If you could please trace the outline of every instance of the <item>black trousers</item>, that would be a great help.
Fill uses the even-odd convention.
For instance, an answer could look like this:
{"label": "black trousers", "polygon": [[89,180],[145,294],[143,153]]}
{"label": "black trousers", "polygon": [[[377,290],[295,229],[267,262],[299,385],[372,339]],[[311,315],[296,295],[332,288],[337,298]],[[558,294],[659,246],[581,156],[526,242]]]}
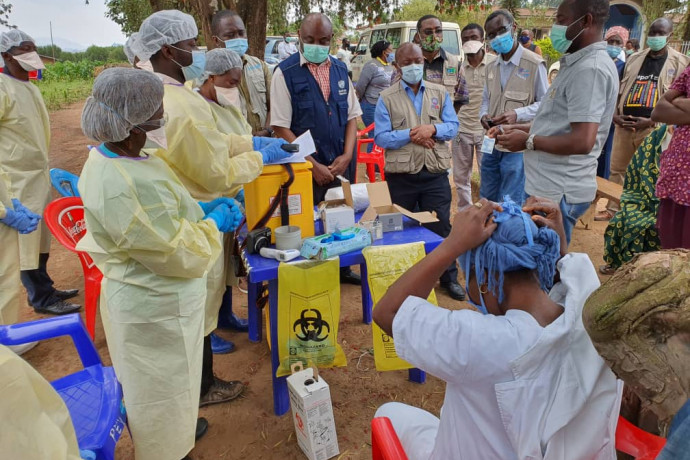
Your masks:
{"label": "black trousers", "polygon": [[[393,202],[411,211],[435,211],[439,222],[423,225],[428,229],[445,238],[449,235],[451,230],[450,211],[452,198],[448,175],[446,172],[440,173],[431,173],[425,167],[417,174],[385,174]],[[451,266],[444,272],[441,278],[441,283],[457,282],[458,269],[454,261]]]}
{"label": "black trousers", "polygon": [[202,377],[201,375],[201,387],[200,396],[202,397],[208,393],[214,381],[213,364],[213,356],[210,335],[204,337],[203,346]]}
{"label": "black trousers", "polygon": [[29,301],[32,306],[40,308],[46,307],[53,304],[56,300],[53,296],[55,289],[53,286],[53,281],[47,273],[47,262],[49,257],[49,253],[41,253],[39,256],[39,268],[30,270],[21,270],[20,275],[21,281],[27,291]]}

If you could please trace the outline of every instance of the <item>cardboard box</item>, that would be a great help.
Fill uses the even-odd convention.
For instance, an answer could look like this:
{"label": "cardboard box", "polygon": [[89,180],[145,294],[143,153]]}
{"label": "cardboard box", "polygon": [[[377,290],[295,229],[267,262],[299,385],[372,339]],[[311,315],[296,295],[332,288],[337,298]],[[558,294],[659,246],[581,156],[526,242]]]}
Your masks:
{"label": "cardboard box", "polygon": [[[339,454],[339,450],[329,387],[327,383],[317,373],[315,378],[313,367],[292,373],[287,379],[290,401],[297,440],[298,444],[309,460],[327,460]],[[293,370],[302,368],[301,363],[294,365]]]}
{"label": "cardboard box", "polygon": [[341,182],[344,198],[324,201],[320,203],[318,207],[323,226],[324,233],[331,233],[355,226],[355,215],[352,195],[350,182],[342,176],[338,176]]}
{"label": "cardboard box", "polygon": [[383,232],[399,231],[403,231],[403,215],[420,223],[420,224],[438,222],[435,213],[426,212],[412,212],[392,202],[387,183],[385,182],[368,183],[367,187],[369,195],[370,205],[361,217],[360,222],[366,222],[373,221],[378,217],[383,226]]}
{"label": "cardboard box", "polygon": [[331,240],[333,234],[326,234],[310,238],[304,239],[301,251],[301,256],[307,259],[314,259],[323,260],[360,249],[368,246],[372,244],[371,234],[367,229],[360,227],[350,227],[341,231],[345,234],[354,233],[354,237],[342,240]]}

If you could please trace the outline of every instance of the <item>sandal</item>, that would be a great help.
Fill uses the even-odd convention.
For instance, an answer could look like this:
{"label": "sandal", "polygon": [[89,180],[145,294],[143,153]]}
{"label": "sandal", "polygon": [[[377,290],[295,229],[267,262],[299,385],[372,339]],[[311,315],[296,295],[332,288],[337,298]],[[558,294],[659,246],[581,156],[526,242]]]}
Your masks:
{"label": "sandal", "polygon": [[604,275],[613,275],[616,271],[617,269],[612,266],[607,264],[608,265],[603,265],[599,267],[599,272]]}
{"label": "sandal", "polygon": [[608,209],[597,213],[598,214],[594,217],[594,221],[609,221],[615,216],[616,212]]}

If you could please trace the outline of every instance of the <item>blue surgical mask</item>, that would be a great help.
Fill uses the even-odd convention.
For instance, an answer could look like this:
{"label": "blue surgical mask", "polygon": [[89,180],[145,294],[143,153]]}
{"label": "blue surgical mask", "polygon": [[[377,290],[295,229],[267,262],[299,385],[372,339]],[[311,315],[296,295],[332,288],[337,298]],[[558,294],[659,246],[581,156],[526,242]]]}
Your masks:
{"label": "blue surgical mask", "polygon": [[668,36],[648,36],[647,39],[647,44],[651,50],[655,52],[659,51],[664,48],[667,44]]}
{"label": "blue surgical mask", "polygon": [[607,46],[607,52],[612,59],[613,59],[617,58],[620,54],[622,50],[622,48],[618,46],[608,45]]}
{"label": "blue surgical mask", "polygon": [[395,60],[395,56],[394,53],[391,53],[387,56],[386,61],[388,64],[392,64]]}
{"label": "blue surgical mask", "polygon": [[226,49],[229,49],[235,52],[240,56],[244,56],[248,49],[248,40],[245,38],[235,38],[237,39],[232,39],[224,41]]}
{"label": "blue surgical mask", "polygon": [[632,49],[627,49],[625,53],[627,53],[625,54],[629,56],[632,55],[635,51]]}
{"label": "blue surgical mask", "polygon": [[499,54],[505,54],[509,53],[512,49],[514,45],[514,38],[512,34],[512,29],[507,31],[507,32],[496,37],[490,42],[491,47]]}
{"label": "blue surgical mask", "polygon": [[582,29],[573,39],[567,39],[567,32],[570,27],[586,16],[582,16],[567,26],[554,24],[552,27],[551,34],[550,39],[551,37],[552,44],[555,50],[560,53],[566,53],[572,44],[574,40],[578,38],[586,29]]}
{"label": "blue surgical mask", "polygon": [[403,81],[409,84],[413,85],[418,83],[423,79],[424,64],[411,64],[401,68],[402,76]]}
{"label": "blue surgical mask", "polygon": [[324,62],[328,57],[329,53],[329,46],[322,45],[308,44],[303,43],[302,46],[303,48],[302,53],[305,59],[310,62],[316,64],[320,64]]}
{"label": "blue surgical mask", "polygon": [[175,61],[173,60],[176,64],[180,66],[186,81],[193,80],[199,78],[203,75],[205,67],[205,52],[200,50],[189,51],[170,45],[174,48],[192,54],[192,63],[188,66],[183,66]]}

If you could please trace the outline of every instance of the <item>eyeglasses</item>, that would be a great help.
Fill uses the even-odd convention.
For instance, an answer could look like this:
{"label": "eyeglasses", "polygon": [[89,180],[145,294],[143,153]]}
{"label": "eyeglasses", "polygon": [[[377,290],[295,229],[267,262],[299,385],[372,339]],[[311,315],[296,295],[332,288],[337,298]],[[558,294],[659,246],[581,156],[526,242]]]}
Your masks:
{"label": "eyeglasses", "polygon": [[497,31],[494,33],[488,34],[487,37],[488,40],[492,40],[498,36],[502,35],[508,32],[512,29],[512,24],[508,24],[503,26]]}

